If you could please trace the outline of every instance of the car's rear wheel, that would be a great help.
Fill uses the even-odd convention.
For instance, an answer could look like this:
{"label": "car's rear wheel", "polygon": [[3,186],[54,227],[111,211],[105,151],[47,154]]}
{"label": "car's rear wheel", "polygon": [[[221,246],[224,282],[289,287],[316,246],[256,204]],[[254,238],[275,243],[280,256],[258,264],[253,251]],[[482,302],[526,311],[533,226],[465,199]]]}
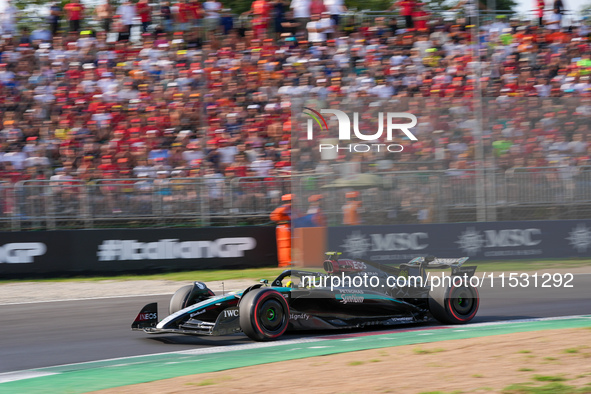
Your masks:
{"label": "car's rear wheel", "polygon": [[471,286],[456,286],[452,284],[451,288],[442,286],[436,287],[429,293],[429,308],[431,313],[435,319],[444,324],[462,324],[467,323],[475,317],[479,307],[479,295],[477,289]]}
{"label": "car's rear wheel", "polygon": [[250,291],[241,299],[239,307],[240,325],[243,332],[250,338],[257,341],[265,341],[275,339],[279,337],[286,331],[289,321],[289,307],[285,299],[282,294],[275,290],[270,288],[263,288]]}

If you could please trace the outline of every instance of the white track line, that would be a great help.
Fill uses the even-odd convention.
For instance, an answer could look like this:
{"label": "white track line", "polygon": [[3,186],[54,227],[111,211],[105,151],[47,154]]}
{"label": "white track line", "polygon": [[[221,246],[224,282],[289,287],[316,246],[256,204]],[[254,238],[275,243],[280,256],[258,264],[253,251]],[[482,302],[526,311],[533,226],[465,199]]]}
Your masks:
{"label": "white track line", "polygon": [[[83,362],[63,364],[52,366],[0,373],[0,383],[31,378],[40,376],[58,374],[63,372],[45,372],[45,370],[68,367],[73,367],[91,364],[95,364],[106,363],[114,361],[118,361],[131,360],[135,358],[142,358],[156,356],[188,355],[211,354],[229,352],[240,350],[274,347],[284,345],[311,343],[326,340],[320,337],[315,338],[303,338],[287,340],[280,340],[272,342],[257,342],[238,345],[220,346],[210,348],[206,348],[182,351],[155,353],[141,355],[120,357]],[[34,376],[37,372],[40,375]],[[134,364],[132,363],[124,363],[127,364]]]}
{"label": "white track line", "polygon": [[323,335],[322,337],[300,338],[279,341],[269,342],[259,342],[219,347],[205,348],[173,352],[172,354],[192,355],[211,354],[220,353],[243,350],[265,348],[274,347],[284,345],[291,345],[311,343],[327,340]]}
{"label": "white track line", "polygon": [[0,373],[0,384],[10,382],[27,379],[52,375],[56,375],[58,373],[43,372],[31,370],[24,371],[19,371],[3,373]]}

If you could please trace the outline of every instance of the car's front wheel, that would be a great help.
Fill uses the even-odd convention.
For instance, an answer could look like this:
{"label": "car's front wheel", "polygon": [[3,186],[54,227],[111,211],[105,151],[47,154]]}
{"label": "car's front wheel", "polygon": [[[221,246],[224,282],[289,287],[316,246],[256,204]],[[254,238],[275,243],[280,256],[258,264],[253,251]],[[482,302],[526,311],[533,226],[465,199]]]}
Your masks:
{"label": "car's front wheel", "polygon": [[286,331],[289,321],[289,307],[284,297],[277,291],[271,288],[261,288],[250,291],[244,295],[240,302],[239,306],[240,326],[243,332],[250,338],[257,341],[266,341],[275,339],[279,337]]}
{"label": "car's front wheel", "polygon": [[175,292],[170,301],[169,308],[169,314],[172,314],[189,306],[215,295],[203,282],[195,282],[191,285],[187,285],[182,287]]}

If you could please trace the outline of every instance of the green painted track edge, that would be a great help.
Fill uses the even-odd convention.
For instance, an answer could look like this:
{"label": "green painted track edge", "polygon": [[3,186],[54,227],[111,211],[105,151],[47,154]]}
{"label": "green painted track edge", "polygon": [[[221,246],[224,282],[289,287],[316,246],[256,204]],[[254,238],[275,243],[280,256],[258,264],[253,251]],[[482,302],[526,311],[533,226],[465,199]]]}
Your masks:
{"label": "green painted track edge", "polygon": [[195,374],[220,371],[243,367],[347,352],[460,339],[474,338],[523,332],[547,330],[591,327],[591,316],[582,316],[576,318],[493,324],[479,324],[437,329],[424,329],[417,331],[390,332],[385,334],[367,335],[361,332],[344,336],[339,339],[322,339],[317,341],[238,350],[211,354],[192,354],[188,352],[168,353],[160,355],[137,356],[129,358],[35,369],[30,371],[56,374],[4,383],[0,383],[0,393],[81,393]]}

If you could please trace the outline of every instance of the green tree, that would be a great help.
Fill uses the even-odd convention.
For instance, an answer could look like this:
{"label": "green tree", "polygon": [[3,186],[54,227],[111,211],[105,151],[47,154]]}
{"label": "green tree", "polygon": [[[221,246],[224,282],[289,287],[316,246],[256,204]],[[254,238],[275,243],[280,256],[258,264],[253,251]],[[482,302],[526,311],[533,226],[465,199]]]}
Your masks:
{"label": "green tree", "polygon": [[[513,0],[493,0],[496,5],[493,10],[500,11],[510,11],[510,13],[513,13],[515,8],[518,4]],[[487,1],[485,0],[480,0],[481,4],[482,4],[486,7],[487,5]]]}
{"label": "green tree", "polygon": [[580,15],[587,18],[588,20],[591,16],[591,2],[588,2],[580,8]]}
{"label": "green tree", "polygon": [[251,9],[251,6],[254,0],[218,0],[221,1],[225,8],[229,8],[233,11],[232,12],[236,14],[240,14]]}
{"label": "green tree", "polygon": [[385,10],[389,8],[392,4],[392,0],[366,0],[362,1],[358,0],[345,0],[345,4],[349,9],[366,10],[370,10],[374,11]]}
{"label": "green tree", "polygon": [[44,6],[46,3],[46,1],[40,0],[13,0],[12,3],[14,5],[21,10],[31,6]]}

